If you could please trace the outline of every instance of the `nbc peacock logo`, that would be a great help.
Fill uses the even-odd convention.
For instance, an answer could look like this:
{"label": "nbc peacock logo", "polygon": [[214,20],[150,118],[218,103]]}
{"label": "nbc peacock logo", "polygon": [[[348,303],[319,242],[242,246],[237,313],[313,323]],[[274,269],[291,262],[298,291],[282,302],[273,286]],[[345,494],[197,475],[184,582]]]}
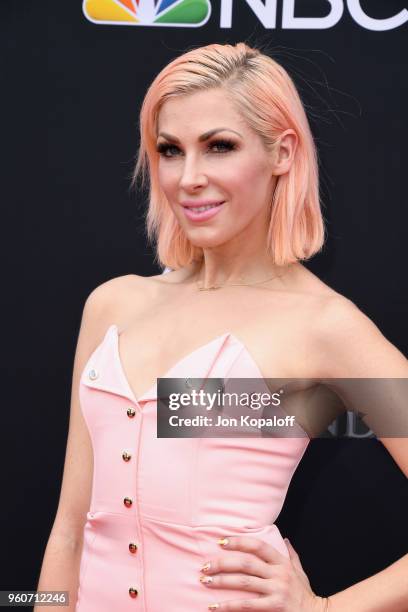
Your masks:
{"label": "nbc peacock logo", "polygon": [[143,26],[149,25],[151,26],[198,27],[207,22],[211,14],[211,5],[209,0],[83,0],[83,12],[87,19],[96,24],[126,25]]}

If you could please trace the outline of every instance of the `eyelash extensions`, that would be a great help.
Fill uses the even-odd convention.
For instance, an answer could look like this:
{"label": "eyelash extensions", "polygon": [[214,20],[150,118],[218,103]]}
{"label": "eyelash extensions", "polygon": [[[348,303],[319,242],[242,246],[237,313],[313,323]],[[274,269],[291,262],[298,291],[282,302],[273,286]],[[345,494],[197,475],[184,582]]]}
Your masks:
{"label": "eyelash extensions", "polygon": [[[218,154],[224,154],[235,149],[236,148],[235,143],[227,139],[220,139],[212,141],[209,145],[209,149],[215,146],[222,146],[227,149],[223,151],[218,151],[217,155]],[[164,157],[170,158],[175,156],[173,155],[165,155],[169,149],[179,149],[176,145],[165,143],[159,143],[155,149]]]}

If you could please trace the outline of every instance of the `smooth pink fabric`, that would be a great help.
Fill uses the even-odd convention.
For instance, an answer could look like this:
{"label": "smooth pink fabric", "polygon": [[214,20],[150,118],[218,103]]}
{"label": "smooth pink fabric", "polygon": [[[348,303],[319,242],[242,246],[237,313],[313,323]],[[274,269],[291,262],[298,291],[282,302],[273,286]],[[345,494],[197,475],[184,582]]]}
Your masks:
{"label": "smooth pink fabric", "polygon": [[[157,383],[137,400],[132,391],[120,359],[117,325],[110,325],[102,342],[89,358],[80,379],[80,402],[93,444],[94,468],[92,498],[85,526],[76,612],[205,612],[211,602],[258,597],[254,593],[228,589],[210,589],[199,582],[199,570],[204,563],[221,555],[233,555],[238,553],[224,550],[217,544],[218,537],[246,534],[264,540],[288,558],[288,550],[280,532],[274,523],[282,507],[291,478],[310,441],[300,427],[298,437],[274,438],[213,438],[181,439],[157,438]],[[262,378],[262,374],[246,348],[232,333],[226,332],[183,358],[168,371],[164,377],[203,379],[207,377]],[[138,545],[137,553],[132,554],[128,548],[131,541]],[[138,589],[137,598],[130,598],[129,587]],[[133,419],[126,414],[129,406],[137,410]],[[125,496],[133,500],[132,507],[126,507],[123,502]],[[124,449],[132,455],[126,463],[122,457]]]}

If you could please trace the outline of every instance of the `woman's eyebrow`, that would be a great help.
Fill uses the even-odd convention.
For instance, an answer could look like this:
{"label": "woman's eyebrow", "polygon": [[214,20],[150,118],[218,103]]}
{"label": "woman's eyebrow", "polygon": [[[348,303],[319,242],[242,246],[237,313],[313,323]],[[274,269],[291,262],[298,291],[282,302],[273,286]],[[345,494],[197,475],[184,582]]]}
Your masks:
{"label": "woman's eyebrow", "polygon": [[[224,127],[218,127],[220,128],[215,128],[206,132],[200,136],[199,136],[198,140],[201,142],[206,140],[218,132],[223,131],[229,131],[233,132],[242,138],[241,134],[232,129]],[[157,136],[162,136],[168,140],[176,143],[180,143],[180,140],[176,137],[166,133],[160,132]]]}

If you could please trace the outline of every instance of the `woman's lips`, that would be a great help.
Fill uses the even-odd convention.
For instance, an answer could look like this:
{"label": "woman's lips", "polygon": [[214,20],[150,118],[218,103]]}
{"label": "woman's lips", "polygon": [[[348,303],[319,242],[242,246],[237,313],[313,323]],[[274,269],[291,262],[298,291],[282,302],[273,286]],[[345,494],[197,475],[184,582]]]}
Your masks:
{"label": "woman's lips", "polygon": [[222,209],[225,202],[219,203],[221,204],[216,205],[209,209],[201,212],[197,212],[194,207],[183,207],[183,210],[187,218],[192,221],[204,221],[209,219],[213,217]]}

